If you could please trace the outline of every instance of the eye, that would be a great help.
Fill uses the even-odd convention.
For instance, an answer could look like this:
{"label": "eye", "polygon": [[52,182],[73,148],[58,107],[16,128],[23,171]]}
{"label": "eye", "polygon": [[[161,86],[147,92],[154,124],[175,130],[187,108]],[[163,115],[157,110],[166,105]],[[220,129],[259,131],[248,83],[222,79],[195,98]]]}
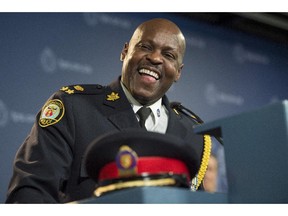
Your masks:
{"label": "eye", "polygon": [[170,52],[166,52],[163,54],[166,58],[173,59],[175,60],[176,58],[174,54]]}
{"label": "eye", "polygon": [[138,47],[144,50],[150,50],[148,51],[152,50],[152,47],[148,44],[140,43],[139,45],[138,43]]}

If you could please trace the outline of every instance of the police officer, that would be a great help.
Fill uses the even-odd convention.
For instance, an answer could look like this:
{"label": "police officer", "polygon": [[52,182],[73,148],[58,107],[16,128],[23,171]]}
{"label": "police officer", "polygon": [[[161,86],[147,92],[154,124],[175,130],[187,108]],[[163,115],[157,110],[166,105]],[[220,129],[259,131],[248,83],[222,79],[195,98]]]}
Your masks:
{"label": "police officer", "polygon": [[[141,107],[149,107],[148,117],[144,124],[146,130],[178,137],[191,144],[193,151],[192,177],[196,183],[193,187],[197,189],[203,178],[207,163],[207,156],[209,152],[209,144],[206,149],[204,137],[193,133],[194,122],[188,117],[170,108],[169,102],[165,94],[174,82],[180,78],[183,67],[183,59],[185,51],[185,39],[180,29],[172,22],[166,19],[156,18],[140,24],[134,33],[129,42],[125,44],[122,50],[120,59],[123,63],[121,77],[108,86],[94,85],[80,85],[64,86],[49,98],[37,116],[31,131],[17,153],[14,164],[14,171],[8,190],[7,203],[63,203],[87,198],[91,196],[95,188],[95,181],[87,173],[85,168],[84,157],[87,146],[96,138],[112,131],[119,131],[131,128],[142,128],[139,124],[140,116],[137,112]],[[100,154],[105,155],[105,151]]]}

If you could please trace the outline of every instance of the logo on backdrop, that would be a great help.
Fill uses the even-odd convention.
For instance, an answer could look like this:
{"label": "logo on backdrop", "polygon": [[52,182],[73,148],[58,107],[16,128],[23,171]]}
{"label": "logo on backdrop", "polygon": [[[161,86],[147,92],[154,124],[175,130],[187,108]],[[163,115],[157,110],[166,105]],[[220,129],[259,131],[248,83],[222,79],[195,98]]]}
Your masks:
{"label": "logo on backdrop", "polygon": [[0,100],[0,127],[2,127],[6,126],[6,125],[8,121],[8,114],[9,116],[8,110],[6,106],[2,100]]}
{"label": "logo on backdrop", "polygon": [[204,92],[206,100],[209,105],[214,106],[218,104],[219,103],[232,104],[230,105],[242,106],[244,103],[244,99],[240,96],[229,93],[222,92],[217,89],[213,83],[208,83],[210,84],[207,84]]}
{"label": "logo on backdrop", "polygon": [[130,29],[131,25],[131,23],[129,20],[120,18],[120,17],[106,14],[92,13],[84,13],[83,15],[85,21],[88,26],[94,26],[99,25],[101,24],[114,26],[125,29]]}
{"label": "logo on backdrop", "polygon": [[237,62],[241,64],[244,63],[248,62],[251,63],[267,65],[270,63],[270,59],[266,56],[262,54],[254,52],[251,51],[245,48],[244,47],[242,44],[235,44],[233,48],[233,54],[236,61]]}
{"label": "logo on backdrop", "polygon": [[186,36],[186,42],[187,46],[194,47],[201,49],[205,49],[207,45],[206,41],[203,39],[199,37],[189,36],[189,34],[187,38]]}
{"label": "logo on backdrop", "polygon": [[30,114],[9,110],[6,105],[1,99],[0,102],[0,127],[5,127],[9,122],[18,123],[33,123],[35,119],[35,115],[34,114]]}
{"label": "logo on backdrop", "polygon": [[40,57],[41,64],[45,72],[50,73],[54,73],[56,71],[57,67],[57,58],[53,51],[49,48],[45,48],[42,52],[41,56]]}
{"label": "logo on backdrop", "polygon": [[74,62],[62,59],[63,58],[58,57],[52,49],[48,47],[47,47],[45,48],[44,48],[40,55],[40,63],[44,71],[49,74],[58,72],[59,71],[75,72],[78,73],[89,75],[93,73],[93,68],[89,65],[83,64],[77,63],[79,62]]}

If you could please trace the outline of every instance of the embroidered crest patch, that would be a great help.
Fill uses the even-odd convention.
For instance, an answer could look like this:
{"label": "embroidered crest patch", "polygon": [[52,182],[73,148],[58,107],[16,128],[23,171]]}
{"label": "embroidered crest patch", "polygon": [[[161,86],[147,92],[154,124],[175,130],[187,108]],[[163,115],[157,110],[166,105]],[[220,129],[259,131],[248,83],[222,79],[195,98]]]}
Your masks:
{"label": "embroidered crest patch", "polygon": [[64,115],[65,109],[63,104],[61,100],[57,99],[56,99],[48,101],[44,106],[43,106],[40,117],[39,121],[39,125],[42,127],[46,127],[55,124],[61,120]]}

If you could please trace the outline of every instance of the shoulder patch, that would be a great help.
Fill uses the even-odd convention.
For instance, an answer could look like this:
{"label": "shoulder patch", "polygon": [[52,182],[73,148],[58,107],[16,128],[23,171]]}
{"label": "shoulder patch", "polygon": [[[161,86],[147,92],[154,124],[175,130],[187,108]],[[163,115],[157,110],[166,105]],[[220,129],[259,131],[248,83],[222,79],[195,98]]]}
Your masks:
{"label": "shoulder patch", "polygon": [[57,99],[52,99],[54,100],[49,100],[43,107],[41,112],[39,120],[39,125],[42,127],[46,127],[55,124],[61,120],[64,115],[65,111],[64,105],[63,104],[61,100]]}
{"label": "shoulder patch", "polygon": [[60,89],[60,91],[62,91],[70,95],[73,94],[97,94],[103,90],[103,86],[98,84],[93,85],[89,85],[85,84],[87,85],[75,85],[65,86]]}

